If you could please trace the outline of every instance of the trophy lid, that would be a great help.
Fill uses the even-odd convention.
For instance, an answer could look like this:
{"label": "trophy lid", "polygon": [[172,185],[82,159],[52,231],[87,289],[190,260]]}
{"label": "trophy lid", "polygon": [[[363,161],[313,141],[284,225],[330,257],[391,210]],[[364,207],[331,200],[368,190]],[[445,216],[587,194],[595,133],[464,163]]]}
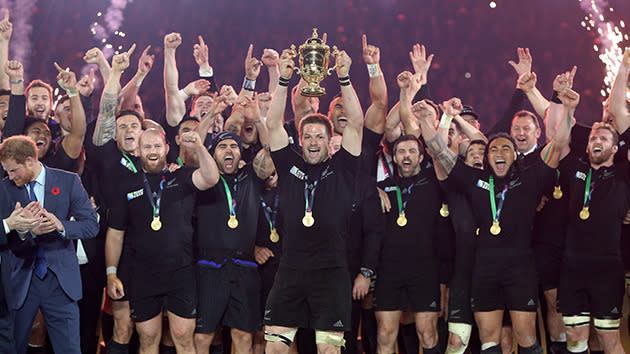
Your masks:
{"label": "trophy lid", "polygon": [[321,44],[323,43],[322,39],[318,37],[318,35],[317,28],[313,28],[312,37],[308,39],[307,39],[306,43],[309,44]]}

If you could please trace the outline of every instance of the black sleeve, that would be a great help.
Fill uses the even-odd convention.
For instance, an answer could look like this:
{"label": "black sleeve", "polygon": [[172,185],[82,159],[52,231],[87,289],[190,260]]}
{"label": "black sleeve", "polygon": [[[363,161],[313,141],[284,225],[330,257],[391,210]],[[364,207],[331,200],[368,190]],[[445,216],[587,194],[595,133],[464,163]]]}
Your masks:
{"label": "black sleeve", "polygon": [[9,108],[6,121],[4,128],[2,132],[3,139],[13,136],[23,134],[24,129],[25,125],[26,109],[26,99],[24,95],[16,95],[10,94]]}
{"label": "black sleeve", "polygon": [[367,188],[364,191],[364,196],[361,205],[362,231],[363,237],[361,255],[362,253],[361,266],[375,271],[378,267],[378,262],[383,238],[385,231],[385,216],[382,212],[380,204],[380,199],[377,192],[375,183],[369,183]]}
{"label": "black sleeve", "polygon": [[335,161],[336,167],[349,173],[352,175],[356,175],[359,166],[360,156],[354,156],[351,154],[342,146],[338,152],[333,156],[332,160]]}
{"label": "black sleeve", "polygon": [[513,94],[510,101],[507,109],[500,120],[496,122],[494,126],[488,131],[487,135],[490,136],[497,133],[501,132],[510,133],[511,123],[513,118],[516,113],[524,109],[525,103],[527,98],[524,92],[520,89],[516,89]]}
{"label": "black sleeve", "polygon": [[210,83],[210,87],[208,91],[208,92],[212,93],[213,92],[218,92],[218,90],[214,76],[200,76],[201,79],[205,79],[206,80]]}
{"label": "black sleeve", "polygon": [[79,96],[83,107],[84,109],[86,119],[86,123],[91,121],[94,116],[94,111],[92,103],[92,94],[89,96],[84,96],[80,94]]}
{"label": "black sleeve", "polygon": [[290,149],[290,145],[287,146],[277,151],[273,151],[270,153],[278,174],[279,178],[285,176],[289,173],[289,169],[293,160],[291,155],[295,153]]}
{"label": "black sleeve", "polygon": [[416,94],[412,100],[412,104],[413,104],[424,99],[429,99],[430,95],[429,85],[427,84],[421,87]]}
{"label": "black sleeve", "polygon": [[[126,194],[128,190],[121,186],[112,192],[116,193],[115,201],[108,211],[108,218],[107,216],[108,225],[107,226],[117,230],[125,230],[127,226],[128,200],[127,199]],[[123,183],[123,185],[128,185],[127,183]]]}

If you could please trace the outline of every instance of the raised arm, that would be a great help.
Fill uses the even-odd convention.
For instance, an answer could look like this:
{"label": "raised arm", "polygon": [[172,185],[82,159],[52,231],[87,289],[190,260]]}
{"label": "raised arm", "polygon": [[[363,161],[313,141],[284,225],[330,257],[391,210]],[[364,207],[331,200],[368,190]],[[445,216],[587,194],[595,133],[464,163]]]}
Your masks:
{"label": "raised arm", "polygon": [[96,64],[103,80],[103,82],[106,82],[110,76],[111,68],[107,60],[102,52],[99,48],[95,47],[88,50],[85,54],[83,58],[86,63],[91,64]]}
{"label": "raised arm", "polygon": [[242,103],[242,112],[245,118],[254,122],[257,128],[259,140],[263,148],[257,153],[252,163],[254,171],[258,177],[263,180],[267,179],[272,174],[275,169],[273,162],[270,155],[269,136],[266,126],[264,123],[259,107],[258,96],[257,94],[254,99],[247,97],[243,98],[246,100]]}
{"label": "raised arm", "polygon": [[447,142],[439,135],[434,127],[434,117],[433,108],[429,106],[425,101],[416,102],[412,107],[412,111],[414,115],[418,120],[422,131],[422,136],[426,144],[426,146],[432,154],[434,161],[441,164],[446,175],[450,174],[457,160],[457,156],[447,147]]}
{"label": "raised arm", "polygon": [[560,104],[552,102],[548,111],[548,116],[559,116],[557,120],[548,117],[548,121],[557,121],[558,123],[555,129],[555,133],[549,142],[541,151],[540,156],[547,165],[552,168],[557,168],[561,159],[569,153],[570,132],[574,121],[573,113],[578,105],[580,98],[580,94],[567,87],[558,94],[558,98],[564,103]]}
{"label": "raised arm", "polygon": [[214,186],[219,180],[219,172],[216,163],[203,143],[199,135],[196,131],[190,131],[182,134],[180,140],[182,146],[196,152],[199,162],[199,167],[193,172],[192,179],[195,186],[200,190],[206,190]]}
{"label": "raised arm", "polygon": [[24,73],[22,64],[18,61],[14,60],[10,60],[5,64],[4,69],[5,73],[9,76],[11,83],[11,94],[9,102],[9,107],[5,124],[2,130],[2,135],[4,138],[16,135],[23,134],[25,124],[26,110],[26,105],[24,93],[24,86],[23,77]]}
{"label": "raised arm", "polygon": [[628,109],[627,96],[626,98],[628,87],[628,77],[630,74],[630,48],[626,48],[616,77],[610,94],[609,103],[609,111],[613,116],[617,131],[621,134],[627,130],[630,126],[630,113]]}
{"label": "raised arm", "polygon": [[370,96],[372,103],[368,108],[365,115],[365,127],[373,132],[379,134],[383,134],[385,130],[385,120],[387,113],[388,104],[387,89],[386,83],[382,72],[379,65],[380,59],[380,51],[378,47],[368,44],[366,35],[362,34],[363,59],[367,66],[368,72],[370,78],[369,89]]}
{"label": "raised arm", "polygon": [[269,133],[270,151],[275,151],[280,150],[289,145],[289,137],[283,125],[287,94],[289,81],[293,73],[294,67],[294,62],[288,49],[284,49],[281,55],[279,63],[280,75],[279,84],[272,98],[271,105],[266,123]]}
{"label": "raised arm", "polygon": [[404,134],[409,135],[413,135],[417,137],[421,135],[420,127],[413,114],[411,109],[412,105],[412,99],[420,88],[422,84],[422,74],[418,73],[412,75],[409,71],[405,71],[397,76],[397,82],[400,89],[399,117],[403,127]]}
{"label": "raised arm", "polygon": [[246,96],[253,97],[254,95],[256,80],[260,73],[262,62],[253,56],[253,44],[250,44],[248,49],[244,63],[245,69],[245,76],[242,88],[239,94],[239,97],[246,95]]}
{"label": "raised arm", "polygon": [[390,143],[394,142],[396,139],[402,135],[402,132],[400,116],[400,102],[397,102],[390,110],[386,118],[385,123],[385,137],[387,142]]}
{"label": "raised arm", "polygon": [[[459,98],[453,97],[447,101],[443,102],[440,106],[443,112],[438,127],[438,134],[446,141],[448,141],[448,136],[450,128],[450,125],[453,119],[460,114],[463,108],[462,102]],[[457,154],[459,151],[453,151]]]}
{"label": "raised arm", "polygon": [[173,127],[177,126],[182,119],[186,112],[185,101],[188,97],[179,92],[178,80],[179,76],[175,56],[177,47],[182,43],[182,39],[180,33],[169,33],[164,38],[164,84],[166,103],[166,120],[169,125]]}
{"label": "raised arm", "polygon": [[350,81],[349,74],[350,67],[352,62],[351,59],[345,51],[339,51],[335,57],[336,71],[340,84],[341,94],[344,100],[348,120],[348,124],[344,131],[342,139],[342,147],[352,155],[357,156],[361,155],[361,150],[363,130],[363,114],[359,100],[353,87]]}
{"label": "raised arm", "polygon": [[[558,97],[559,93],[563,91],[566,88],[572,88],[573,79],[578,68],[574,66],[572,70],[560,74],[555,77],[553,84],[554,97]],[[564,115],[552,114],[547,114],[542,116],[545,117],[545,132],[547,139],[548,143],[556,133],[557,128],[559,123],[565,119]],[[555,103],[559,104],[563,102],[556,98]],[[572,116],[575,110],[575,107],[573,107],[573,111],[569,112]]]}
{"label": "raised arm", "polygon": [[267,48],[263,50],[263,54],[261,58],[262,63],[267,67],[269,78],[268,92],[270,93],[275,92],[278,85],[278,80],[280,75],[278,66],[279,62],[279,55],[277,51],[273,49],[267,49]]}
{"label": "raised arm", "polygon": [[85,112],[76,88],[77,82],[75,73],[70,71],[66,71],[55,62],[54,65],[58,72],[57,81],[61,88],[65,90],[69,98],[71,112],[70,116],[71,122],[71,128],[68,135],[66,135],[62,141],[62,146],[66,153],[69,157],[75,159],[79,157],[83,147],[83,143],[86,131],[86,121]]}
{"label": "raised arm", "polygon": [[137,72],[135,76],[123,87],[121,95],[121,106],[120,110],[133,110],[140,87],[144,79],[151,69],[154,63],[155,55],[149,55],[148,53],[152,45],[148,45],[144,50],[139,58]]}
{"label": "raised arm", "polygon": [[135,42],[128,51],[114,56],[112,60],[112,66],[109,78],[103,90],[100,105],[99,113],[95,127],[93,138],[93,144],[97,146],[101,146],[105,144],[115,136],[116,119],[115,118],[118,94],[120,87],[120,79],[123,72],[129,65],[129,58],[135,49]]}
{"label": "raised arm", "polygon": [[[9,43],[12,32],[12,24],[9,20],[9,10],[5,9],[4,17],[2,21],[0,21],[0,68],[4,68],[8,60]],[[4,70],[0,70],[0,89],[9,90],[11,86],[9,77]]]}

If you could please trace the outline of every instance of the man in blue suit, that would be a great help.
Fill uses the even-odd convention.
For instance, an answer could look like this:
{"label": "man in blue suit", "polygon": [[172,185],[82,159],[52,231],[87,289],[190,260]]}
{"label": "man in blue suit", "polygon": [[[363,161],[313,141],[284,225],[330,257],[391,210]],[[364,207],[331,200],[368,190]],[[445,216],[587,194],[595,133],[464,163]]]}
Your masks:
{"label": "man in blue suit", "polygon": [[38,226],[41,220],[37,216],[42,208],[38,202],[31,202],[26,208],[22,208],[19,202],[15,207],[15,209],[11,212],[8,194],[4,185],[0,183],[0,217],[5,217],[2,221],[3,227],[0,227],[0,332],[0,353],[13,353],[16,351],[14,338],[13,321],[7,302],[8,295],[10,292],[10,280],[9,247],[19,242],[17,230],[21,232],[29,231]]}
{"label": "man in blue suit", "polygon": [[32,201],[37,201],[44,206],[39,215],[41,219],[40,224],[28,233],[20,234],[23,244],[11,248],[9,263],[11,268],[11,289],[8,298],[9,305],[15,312],[15,336],[18,353],[26,353],[31,326],[38,309],[42,311],[54,351],[58,353],[80,353],[79,332],[79,312],[77,302],[81,297],[81,282],[78,262],[72,240],[96,237],[98,230],[98,223],[87,194],[76,174],[46,167],[38,161],[36,145],[31,138],[23,136],[14,136],[4,141],[0,147],[0,162],[9,176],[2,181],[7,191],[11,203],[20,202],[23,206]]}

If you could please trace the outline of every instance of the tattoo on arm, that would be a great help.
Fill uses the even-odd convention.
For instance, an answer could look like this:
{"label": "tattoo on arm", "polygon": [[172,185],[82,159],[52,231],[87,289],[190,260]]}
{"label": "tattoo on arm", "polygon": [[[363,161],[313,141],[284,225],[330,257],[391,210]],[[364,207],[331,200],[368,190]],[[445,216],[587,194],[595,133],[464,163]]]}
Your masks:
{"label": "tattoo on arm", "polygon": [[117,103],[117,94],[104,93],[101,101],[99,114],[95,128],[93,139],[94,145],[100,146],[105,144],[115,136],[115,130],[116,124],[115,115],[115,111]]}
{"label": "tattoo on arm", "polygon": [[253,162],[253,166],[252,166],[257,176],[265,176],[266,172],[268,153],[268,145],[266,145],[264,149],[265,149],[264,152],[257,154]]}
{"label": "tattoo on arm", "polygon": [[456,157],[454,153],[448,148],[444,140],[437,135],[431,139],[426,141],[427,145],[437,159],[442,165],[448,174],[452,170],[456,162]]}

